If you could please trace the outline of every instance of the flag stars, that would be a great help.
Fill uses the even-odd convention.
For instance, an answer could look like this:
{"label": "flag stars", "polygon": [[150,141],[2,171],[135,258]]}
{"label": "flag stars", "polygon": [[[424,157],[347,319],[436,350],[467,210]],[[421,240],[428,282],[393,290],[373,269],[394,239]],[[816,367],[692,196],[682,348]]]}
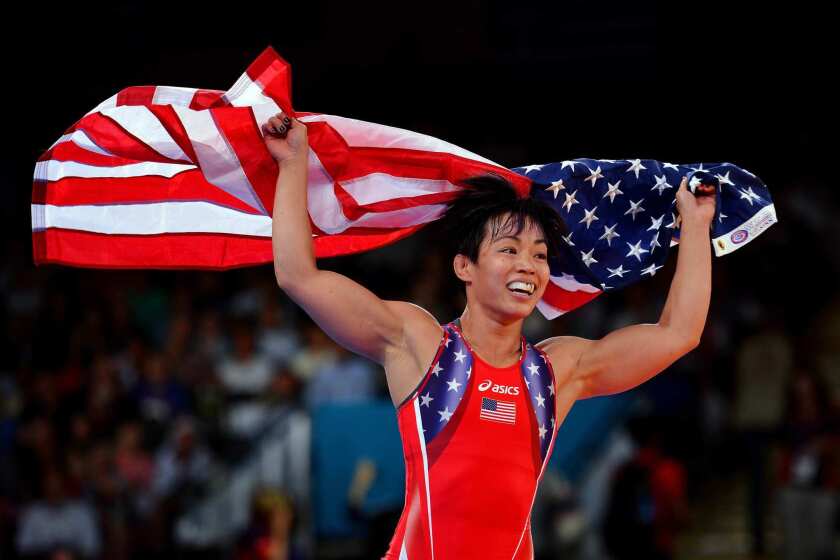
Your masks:
{"label": "flag stars", "polygon": [[565,160],[561,162],[561,171],[565,170],[567,166],[568,167],[571,167],[573,172],[576,170],[575,165],[576,165],[581,162],[579,162],[572,160]]}
{"label": "flag stars", "polygon": [[532,376],[537,375],[539,372],[539,366],[535,365],[532,361],[529,366],[527,368],[530,372]]}
{"label": "flag stars", "polygon": [[627,169],[626,173],[634,172],[637,180],[638,180],[640,171],[648,168],[642,166],[641,159],[636,159],[632,160],[628,160],[631,164],[629,168]]}
{"label": "flag stars", "polygon": [[640,206],[644,199],[640,199],[640,200],[636,202],[630,201],[630,208],[623,215],[631,214],[634,222],[635,220],[635,215],[646,210]]}
{"label": "flag stars", "polygon": [[466,354],[465,354],[459,350],[454,354],[455,362],[464,363],[465,357],[466,359]]}
{"label": "flag stars", "polygon": [[555,391],[553,383],[548,386],[549,395],[553,396],[555,395]]}
{"label": "flag stars", "polygon": [[579,204],[580,202],[576,200],[576,196],[577,190],[570,194],[568,193],[565,194],[565,200],[562,206],[564,208],[566,208],[567,212],[570,212],[573,205],[575,204]]}
{"label": "flag stars", "polygon": [[547,432],[547,430],[543,424],[541,424],[539,429],[539,433],[540,439],[544,439]]}
{"label": "flag stars", "polygon": [[648,253],[649,250],[640,248],[641,240],[639,240],[635,245],[631,245],[628,241],[627,244],[630,249],[626,257],[635,256],[640,263],[641,259],[641,253]]}
{"label": "flag stars", "polygon": [[614,276],[618,276],[623,279],[623,275],[630,272],[629,270],[625,270],[623,269],[623,265],[621,265],[615,269],[607,267],[608,270],[611,274],[607,277],[610,278]]}
{"label": "flag stars", "polygon": [[665,214],[663,214],[657,219],[653,219],[655,218],[651,217],[652,222],[651,226],[645,231],[649,231],[654,230],[654,231],[658,230],[662,227],[662,223],[665,216]]}
{"label": "flag stars", "polygon": [[429,392],[425,393],[427,394],[421,396],[421,405],[419,406],[426,406],[427,408],[430,407],[430,402],[435,399],[431,396]]}
{"label": "flag stars", "polygon": [[440,367],[439,363],[435,363],[433,368],[432,373],[437,377],[438,377],[440,372],[444,369]]}
{"label": "flag stars", "polygon": [[742,189],[737,189],[740,191],[742,200],[745,199],[752,205],[754,200],[760,199],[759,195],[755,194],[750,186],[746,191]]}
{"label": "flag stars", "polygon": [[538,393],[535,399],[537,402],[537,406],[545,408],[545,407],[544,403],[545,399],[541,394],[542,393]]}
{"label": "flag stars", "polygon": [[566,243],[568,246],[572,247],[576,245],[571,241],[571,239],[573,232],[570,232],[568,236],[561,236],[562,238]]}
{"label": "flag stars", "polygon": [[527,175],[529,172],[534,171],[538,171],[542,169],[545,165],[528,165],[523,168],[523,172]]}
{"label": "flag stars", "polygon": [[625,194],[619,188],[621,181],[621,179],[614,184],[608,182],[608,189],[606,193],[601,197],[604,198],[608,196],[610,197],[610,202],[613,203],[615,196],[621,194]]}
{"label": "flag stars", "polygon": [[715,176],[718,180],[718,181],[721,186],[726,185],[735,186],[735,184],[730,180],[729,176],[730,172],[728,170],[724,175],[716,174]]}
{"label": "flag stars", "polygon": [[603,177],[602,171],[599,165],[594,172],[590,170],[590,175],[584,181],[591,181],[593,189],[594,188],[598,179],[602,179]]}
{"label": "flag stars", "polygon": [[552,192],[555,201],[557,197],[560,190],[565,190],[565,187],[563,179],[558,179],[560,180],[555,181],[548,187],[544,190]]}
{"label": "flag stars", "polygon": [[469,379],[471,375],[471,369],[472,369],[471,367],[467,369],[466,374],[467,379]]}
{"label": "flag stars", "polygon": [[659,231],[657,231],[653,238],[651,240],[649,244],[649,248],[650,248],[652,254],[656,247],[661,247],[661,245],[658,241]]}
{"label": "flag stars", "polygon": [[721,211],[718,220],[719,218],[719,223],[722,223],[723,219],[729,216],[727,215],[726,215],[722,212]]}
{"label": "flag stars", "polygon": [[604,234],[598,240],[606,239],[609,247],[611,247],[611,239],[617,237],[621,235],[614,231],[618,224],[617,223],[610,227],[604,226]]}
{"label": "flag stars", "polygon": [[667,224],[666,228],[672,229],[679,228],[681,221],[681,216],[672,212],[671,215],[672,219],[671,223]]}
{"label": "flag stars", "polygon": [[663,194],[664,190],[669,189],[674,187],[668,183],[666,175],[656,176],[655,175],[656,183],[650,190],[658,190],[660,196]]}
{"label": "flag stars", "polygon": [[592,263],[597,263],[598,261],[592,257],[593,251],[594,253],[594,247],[593,249],[588,252],[589,253],[583,253],[585,252],[581,251],[581,255],[584,263],[587,267],[590,267]]}
{"label": "flag stars", "polygon": [[595,214],[597,210],[597,207],[594,207],[590,210],[584,209],[585,215],[578,223],[586,223],[586,229],[588,230],[592,222],[599,219]]}
{"label": "flag stars", "polygon": [[456,378],[452,378],[451,380],[447,382],[448,386],[447,392],[450,391],[455,391],[457,394],[459,388],[462,384],[457,382]]}
{"label": "flag stars", "polygon": [[439,420],[441,422],[447,421],[452,417],[453,413],[448,410],[448,406],[444,409],[437,412],[441,416]]}
{"label": "flag stars", "polygon": [[665,168],[669,168],[673,170],[678,172],[679,171],[679,167],[677,165],[670,163],[663,163],[663,167]]}
{"label": "flag stars", "polygon": [[641,271],[641,275],[648,274],[650,274],[651,277],[655,275],[655,273],[658,269],[662,268],[662,265],[658,266],[656,266],[654,262],[653,264],[652,264],[648,267],[644,269]]}

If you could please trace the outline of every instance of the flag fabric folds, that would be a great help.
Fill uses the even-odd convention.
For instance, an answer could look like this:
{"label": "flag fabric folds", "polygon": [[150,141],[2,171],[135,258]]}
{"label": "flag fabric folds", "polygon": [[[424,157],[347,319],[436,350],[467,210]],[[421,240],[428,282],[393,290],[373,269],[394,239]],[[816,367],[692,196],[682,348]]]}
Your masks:
{"label": "flag fabric folds", "polygon": [[[556,206],[572,232],[565,245],[567,254],[551,263],[552,281],[539,307],[548,318],[569,311],[602,293],[654,273],[679,235],[674,196],[679,175],[690,174],[694,180],[718,185],[718,214],[714,223],[715,253],[723,255],[750,241],[776,220],[768,190],[755,176],[731,164],[672,165],[649,160],[580,160],[510,169],[437,138],[402,129],[327,114],[294,112],[290,94],[291,67],[269,46],[228,91],[164,86],[129,87],[104,101],[69,128],[36,162],[32,195],[33,256],[36,263],[105,268],[184,268],[225,269],[271,262],[271,214],[278,167],[264,146],[261,125],[281,110],[307,124],[310,147],[308,205],[316,256],[323,257],[361,252],[391,243],[438,219],[468,177],[492,172],[507,178],[522,196],[536,196]],[[630,242],[635,254],[626,256]]]}

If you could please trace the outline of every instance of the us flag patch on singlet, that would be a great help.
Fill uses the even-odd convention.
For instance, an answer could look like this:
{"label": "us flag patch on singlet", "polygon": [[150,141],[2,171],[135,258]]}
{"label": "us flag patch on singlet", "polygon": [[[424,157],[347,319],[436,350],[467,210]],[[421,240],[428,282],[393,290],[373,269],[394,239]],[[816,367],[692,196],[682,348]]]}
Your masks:
{"label": "us flag patch on singlet", "polygon": [[502,401],[487,397],[482,397],[480,416],[481,419],[509,424],[515,424],[516,408],[516,403],[512,402]]}

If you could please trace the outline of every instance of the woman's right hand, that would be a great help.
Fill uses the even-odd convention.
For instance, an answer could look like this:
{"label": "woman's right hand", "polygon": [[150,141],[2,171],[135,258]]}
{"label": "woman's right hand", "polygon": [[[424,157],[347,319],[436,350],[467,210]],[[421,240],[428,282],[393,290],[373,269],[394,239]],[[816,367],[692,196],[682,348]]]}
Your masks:
{"label": "woman's right hand", "polygon": [[296,119],[288,117],[281,112],[268,120],[262,128],[266,145],[271,155],[281,166],[287,162],[299,159],[305,163],[308,156],[308,149],[307,130],[305,125]]}

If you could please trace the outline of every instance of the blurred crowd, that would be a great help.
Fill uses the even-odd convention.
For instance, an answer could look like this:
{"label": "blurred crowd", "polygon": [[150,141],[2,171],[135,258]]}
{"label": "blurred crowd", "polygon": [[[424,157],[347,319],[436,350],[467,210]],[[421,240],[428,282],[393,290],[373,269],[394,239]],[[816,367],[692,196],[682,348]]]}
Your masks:
{"label": "blurred crowd", "polygon": [[[389,400],[382,369],[337,347],[280,292],[269,266],[229,271],[105,271],[33,266],[28,243],[7,239],[0,276],[0,558],[111,558],[189,557],[209,552],[184,548],[174,536],[175,522],[246,455],[276,407],[310,411],[322,403]],[[835,200],[817,201],[803,188],[791,187],[777,203],[781,222],[747,247],[714,263],[713,304],[701,347],[641,388],[646,405],[625,427],[632,445],[609,469],[600,490],[599,507],[581,525],[550,524],[542,536],[541,555],[553,558],[553,542],[582,542],[594,533],[611,557],[671,558],[676,554],[676,537],[693,523],[691,508],[711,480],[740,472],[750,481],[744,495],[753,552],[768,553],[767,522],[772,515],[779,521],[783,558],[836,558],[840,472],[840,295],[835,287],[840,261],[836,244],[812,244],[809,240],[838,233],[827,209],[838,207]],[[456,318],[464,306],[463,298],[438,247],[441,235],[433,229],[369,254],[326,260],[323,265],[348,274],[382,297],[412,301],[428,309],[443,323]],[[533,340],[562,333],[595,338],[628,323],[656,321],[673,273],[674,254],[669,266],[651,280],[599,299],[551,323],[535,315],[526,322],[526,335]],[[300,505],[285,488],[265,488],[253,495],[251,524],[217,555],[244,559],[309,558],[316,554],[294,538]]]}

